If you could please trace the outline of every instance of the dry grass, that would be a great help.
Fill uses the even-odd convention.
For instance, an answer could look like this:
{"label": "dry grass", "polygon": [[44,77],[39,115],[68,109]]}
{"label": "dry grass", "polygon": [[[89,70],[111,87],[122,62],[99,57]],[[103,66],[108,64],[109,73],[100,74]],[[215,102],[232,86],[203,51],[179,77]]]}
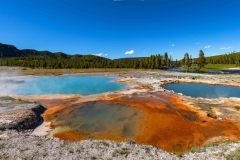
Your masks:
{"label": "dry grass", "polygon": [[68,74],[85,73],[96,73],[113,72],[126,72],[132,70],[130,69],[108,69],[104,68],[100,69],[33,69],[27,68],[23,68],[21,69],[23,74],[30,75],[57,75]]}
{"label": "dry grass", "polygon": [[237,150],[229,154],[226,158],[226,160],[239,160],[240,158],[240,148],[237,149]]}

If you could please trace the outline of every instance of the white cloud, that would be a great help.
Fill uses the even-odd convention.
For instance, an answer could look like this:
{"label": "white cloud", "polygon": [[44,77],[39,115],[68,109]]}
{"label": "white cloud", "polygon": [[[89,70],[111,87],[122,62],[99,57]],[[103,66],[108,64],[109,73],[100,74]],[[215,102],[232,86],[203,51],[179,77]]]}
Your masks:
{"label": "white cloud", "polygon": [[127,55],[131,55],[135,53],[135,51],[133,50],[128,50],[130,51],[126,51],[125,54]]}
{"label": "white cloud", "polygon": [[169,46],[171,47],[175,47],[175,44],[170,44]]}
{"label": "white cloud", "polygon": [[203,48],[208,49],[212,47],[213,46],[209,45],[207,45]]}
{"label": "white cloud", "polygon": [[109,55],[107,54],[102,53],[99,53],[95,54],[91,54],[93,55],[101,57],[107,57]]}
{"label": "white cloud", "polygon": [[227,47],[223,47],[219,49],[223,50],[228,50],[233,48],[229,46]]}

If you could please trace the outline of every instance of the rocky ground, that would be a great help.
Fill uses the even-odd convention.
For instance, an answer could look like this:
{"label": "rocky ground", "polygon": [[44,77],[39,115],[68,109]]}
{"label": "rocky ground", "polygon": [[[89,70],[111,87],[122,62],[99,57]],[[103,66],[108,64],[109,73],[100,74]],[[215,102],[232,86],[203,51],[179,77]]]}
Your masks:
{"label": "rocky ground", "polygon": [[43,120],[43,119],[40,115],[44,112],[45,108],[38,104],[16,100],[12,98],[8,97],[0,97],[0,130],[12,129],[21,130],[30,129],[34,128],[40,124]]}
{"label": "rocky ground", "polygon": [[199,149],[195,153],[194,151],[181,156],[173,154],[168,153],[162,150],[146,145],[139,145],[132,142],[125,142],[119,143],[108,141],[87,140],[76,142],[72,142],[64,141],[54,138],[40,137],[31,135],[31,131],[18,132],[11,130],[6,131],[0,131],[0,159],[6,159],[13,160],[20,159],[27,160],[32,159],[41,160],[45,159],[54,160],[66,160],[89,159],[132,159],[130,160],[147,159],[151,160],[155,159],[158,160],[162,159],[169,160],[194,160],[198,159],[200,160],[204,159],[215,160],[223,160],[227,157],[233,158],[231,153],[236,150],[240,147],[240,143],[225,144]]}
{"label": "rocky ground", "polygon": [[[45,109],[39,104],[15,100],[8,97],[0,97],[0,159],[8,159],[12,160],[19,159],[54,159],[68,159],[122,159],[152,159],[181,160],[197,160],[208,159],[213,160],[236,159],[240,159],[240,143],[225,143],[194,149],[190,152],[183,155],[179,155],[168,153],[160,149],[155,148],[151,146],[136,144],[133,142],[124,142],[120,143],[108,141],[87,140],[75,142],[64,141],[56,138],[51,138],[43,136],[36,136],[32,134],[34,128],[42,122],[41,114]],[[135,83],[143,83],[150,86],[155,90],[165,90],[161,87],[167,83],[176,83],[187,82],[221,84],[225,84],[237,86],[240,86],[240,76],[236,75],[210,75],[181,73],[165,72],[152,72],[148,71],[136,72],[129,72],[111,73],[111,75],[116,75],[124,78],[135,78]],[[222,104],[229,106],[228,100],[224,101]],[[237,99],[236,104],[238,108],[239,101]],[[197,101],[201,102],[201,98]],[[236,118],[238,114],[236,111]]]}
{"label": "rocky ground", "polygon": [[128,78],[136,78],[135,82],[143,83],[153,87],[153,89],[157,90],[158,89],[162,89],[163,86],[170,83],[199,83],[216,84],[220,84],[236,86],[240,86],[240,75],[220,74],[216,75],[210,74],[187,73],[177,72],[162,71],[158,71],[154,70],[156,71],[132,71],[116,73],[111,73],[111,75],[113,74],[121,77]]}

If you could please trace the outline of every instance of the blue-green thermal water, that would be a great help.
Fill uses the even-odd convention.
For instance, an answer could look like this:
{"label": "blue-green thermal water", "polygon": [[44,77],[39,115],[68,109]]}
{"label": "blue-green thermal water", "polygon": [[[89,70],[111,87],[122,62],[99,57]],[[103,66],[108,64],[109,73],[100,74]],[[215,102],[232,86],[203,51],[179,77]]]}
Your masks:
{"label": "blue-green thermal water", "polygon": [[170,90],[172,90],[178,93],[181,93],[185,95],[197,98],[197,97],[208,98],[218,98],[222,97],[223,98],[236,97],[240,97],[240,88],[238,87],[229,86],[223,85],[218,85],[200,84],[192,84],[186,83],[188,84],[170,84],[165,86],[165,89]]}
{"label": "blue-green thermal water", "polygon": [[66,108],[64,112],[57,113],[56,118],[52,124],[55,126],[60,126],[60,128],[66,126],[71,129],[69,130],[75,132],[80,132],[89,138],[97,138],[102,136],[107,137],[122,137],[127,138],[133,136],[137,133],[138,128],[140,127],[136,122],[144,116],[141,111],[133,107],[126,105],[116,103],[112,102],[102,101],[97,101],[95,102],[88,102],[81,105],[70,108]]}
{"label": "blue-green thermal water", "polygon": [[97,94],[108,92],[116,91],[124,89],[126,86],[125,84],[121,83],[114,82],[115,78],[111,77],[102,76],[80,75],[65,75],[61,76],[35,76],[25,77],[18,83],[12,84],[15,86],[12,94],[19,95],[42,95],[63,94],[80,94],[84,95]]}

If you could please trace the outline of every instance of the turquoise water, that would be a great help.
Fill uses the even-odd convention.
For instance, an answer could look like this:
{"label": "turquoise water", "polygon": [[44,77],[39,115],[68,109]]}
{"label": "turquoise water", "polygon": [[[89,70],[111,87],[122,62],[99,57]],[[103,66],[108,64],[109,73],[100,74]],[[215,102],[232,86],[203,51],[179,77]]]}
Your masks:
{"label": "turquoise water", "polygon": [[218,98],[222,97],[224,98],[235,97],[239,97],[240,99],[240,89],[239,87],[235,87],[223,85],[217,85],[199,84],[170,84],[165,86],[165,89],[170,90],[172,90],[178,93],[181,93],[185,95],[197,98],[197,97],[208,98]]}
{"label": "turquoise water", "polygon": [[121,83],[114,82],[115,78],[103,76],[80,75],[64,75],[62,76],[45,76],[27,77],[23,78],[19,83],[12,84],[15,86],[13,95],[14,94],[19,95],[41,95],[62,94],[80,94],[85,95],[96,94],[121,90],[125,88],[126,86],[125,84]]}

